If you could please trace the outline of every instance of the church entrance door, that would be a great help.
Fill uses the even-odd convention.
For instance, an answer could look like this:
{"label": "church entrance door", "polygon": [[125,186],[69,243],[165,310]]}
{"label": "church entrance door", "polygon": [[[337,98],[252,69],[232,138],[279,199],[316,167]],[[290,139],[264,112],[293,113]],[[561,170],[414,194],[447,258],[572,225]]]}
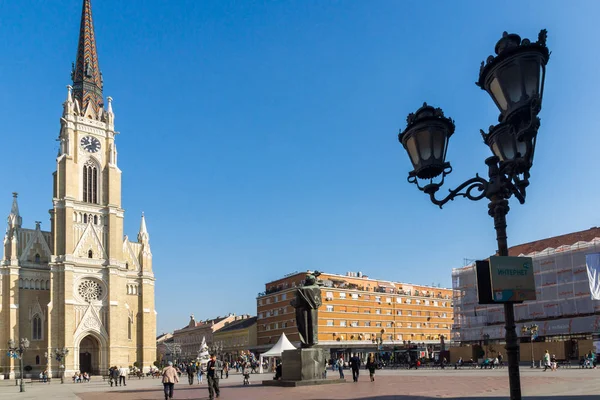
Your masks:
{"label": "church entrance door", "polygon": [[97,339],[90,335],[88,335],[80,342],[79,351],[79,369],[82,374],[86,372],[91,375],[94,374],[96,375],[100,373],[100,345]]}

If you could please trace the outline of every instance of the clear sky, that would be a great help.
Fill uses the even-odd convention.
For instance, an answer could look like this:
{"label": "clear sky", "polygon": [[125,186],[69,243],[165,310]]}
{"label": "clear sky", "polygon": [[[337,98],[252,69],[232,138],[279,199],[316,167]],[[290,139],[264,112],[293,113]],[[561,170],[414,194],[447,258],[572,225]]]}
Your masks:
{"label": "clear sky", "polygon": [[[105,80],[104,94],[114,97],[119,165],[123,172],[123,206],[126,211],[126,234],[136,237],[141,211],[145,211],[153,249],[159,333],[186,325],[191,312],[203,319],[232,312],[256,314],[256,295],[264,289],[264,283],[296,270],[317,269],[335,273],[360,270],[372,277],[424,284],[451,286],[451,268],[463,266],[463,260],[488,256],[495,251],[495,235],[486,202],[455,201],[441,211],[405,179],[411,165],[396,136],[407,116],[426,101],[441,108],[456,121],[457,131],[450,141],[448,158],[455,170],[446,180],[449,189],[478,173],[485,174],[484,159],[489,153],[478,132],[496,122],[498,112],[486,93],[475,86],[480,64],[491,52],[504,30],[535,40],[541,27],[548,29],[548,45],[553,52],[548,67],[540,133],[526,206],[513,201],[507,222],[510,246],[599,225],[598,136],[600,37],[597,29],[598,1],[416,1],[225,1],[93,0],[93,10],[100,65]],[[11,191],[18,191],[24,225],[31,228],[38,219],[49,230],[48,210],[51,206],[51,175],[55,168],[59,121],[77,45],[82,0],[21,0],[0,2],[0,99],[2,166],[0,177],[0,214],[10,212]]]}

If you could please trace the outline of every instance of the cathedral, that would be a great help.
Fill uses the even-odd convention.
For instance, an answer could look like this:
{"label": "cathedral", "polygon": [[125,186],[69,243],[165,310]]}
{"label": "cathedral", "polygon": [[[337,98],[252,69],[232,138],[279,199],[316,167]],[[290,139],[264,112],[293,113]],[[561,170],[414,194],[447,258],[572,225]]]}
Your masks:
{"label": "cathedral", "polygon": [[[7,355],[7,343],[11,339],[18,343],[21,338],[28,338],[30,345],[23,357],[23,366],[30,366],[33,375],[46,369],[55,377],[63,371],[67,376],[74,371],[103,374],[113,365],[124,367],[135,366],[147,371],[156,359],[156,320],[152,256],[146,224],[143,214],[136,242],[123,234],[124,211],[121,207],[121,173],[117,160],[115,120],[111,97],[103,98],[103,79],[99,67],[90,0],[83,0],[83,5],[76,61],[72,68],[72,86],[68,86],[60,123],[60,147],[53,176],[53,193],[50,214],[50,231],[42,231],[40,221],[32,228],[24,228],[15,192],[4,239],[4,252],[0,267],[0,375],[14,377],[19,368],[19,361]],[[62,361],[56,357],[56,351],[67,348],[68,354]]]}

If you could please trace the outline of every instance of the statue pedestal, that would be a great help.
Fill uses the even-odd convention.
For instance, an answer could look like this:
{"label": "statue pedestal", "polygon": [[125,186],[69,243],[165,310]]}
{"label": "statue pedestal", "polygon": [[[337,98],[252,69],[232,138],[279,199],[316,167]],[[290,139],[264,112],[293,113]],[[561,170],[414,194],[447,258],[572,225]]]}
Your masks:
{"label": "statue pedestal", "polygon": [[288,387],[329,384],[344,383],[346,379],[325,379],[326,354],[323,349],[317,348],[302,348],[304,349],[287,350],[282,353],[282,376],[280,380],[262,381],[263,385],[268,386],[279,386]]}

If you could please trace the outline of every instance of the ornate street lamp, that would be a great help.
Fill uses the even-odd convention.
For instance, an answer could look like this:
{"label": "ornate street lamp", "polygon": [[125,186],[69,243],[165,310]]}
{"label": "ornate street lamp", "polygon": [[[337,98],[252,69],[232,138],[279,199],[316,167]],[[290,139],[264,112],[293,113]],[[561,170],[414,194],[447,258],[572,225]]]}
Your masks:
{"label": "ornate street lamp", "polygon": [[[407,127],[397,136],[408,154],[414,169],[408,174],[408,181],[417,185],[419,189],[429,195],[431,201],[440,207],[457,197],[464,197],[475,201],[485,198],[489,200],[488,213],[494,220],[499,256],[509,256],[506,232],[506,216],[509,210],[509,200],[513,195],[522,205],[525,201],[540,120],[538,116],[541,109],[546,66],[550,53],[546,45],[547,30],[541,30],[536,43],[505,32],[495,48],[496,56],[491,56],[482,64],[477,85],[489,93],[500,111],[499,125],[491,126],[488,133],[481,131],[485,143],[494,155],[485,160],[488,170],[488,180],[478,175],[464,182],[442,199],[437,199],[435,195],[452,169],[446,158],[448,142],[455,129],[454,121],[444,115],[443,110],[425,104],[407,117]],[[521,400],[521,393],[518,360],[518,339],[515,328],[513,303],[504,303],[506,326],[506,350],[508,361],[511,400]]]}
{"label": "ornate street lamp", "polygon": [[64,384],[65,364],[66,357],[67,357],[69,353],[69,348],[65,347],[61,349],[57,348],[56,347],[53,352],[55,360],[61,365],[59,366],[60,372],[61,384]]}
{"label": "ornate street lamp", "polygon": [[533,324],[529,326],[525,326],[527,325],[522,326],[521,333],[524,335],[530,335],[531,351],[531,357],[532,363],[531,368],[535,368],[534,351],[533,343],[535,339],[537,336],[538,330],[539,328],[537,324]]}
{"label": "ornate street lamp", "polygon": [[23,356],[27,349],[29,348],[30,344],[29,340],[26,338],[21,338],[20,344],[17,346],[14,339],[8,339],[8,356],[14,359],[19,359],[20,363],[20,392],[25,392],[25,389],[23,377]]}

